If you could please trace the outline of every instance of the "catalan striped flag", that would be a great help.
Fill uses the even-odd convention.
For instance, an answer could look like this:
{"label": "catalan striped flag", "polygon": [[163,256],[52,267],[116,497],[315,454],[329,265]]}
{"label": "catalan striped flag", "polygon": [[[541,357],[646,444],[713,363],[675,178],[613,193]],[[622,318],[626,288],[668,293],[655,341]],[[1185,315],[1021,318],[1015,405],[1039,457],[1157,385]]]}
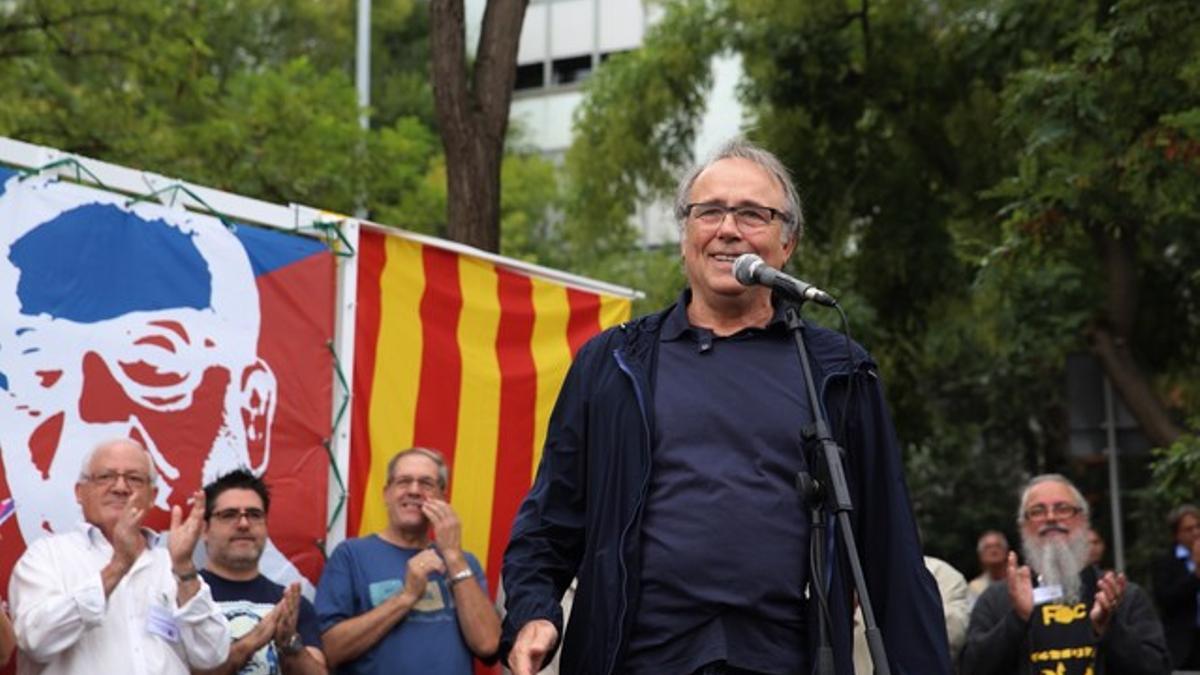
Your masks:
{"label": "catalan striped flag", "polygon": [[512,519],[531,482],[541,454],[548,419],[572,357],[586,340],[601,330],[629,318],[632,303],[628,298],[581,290],[484,259],[401,236],[363,228],[359,246],[354,387],[349,478],[348,537],[383,530],[388,520],[382,497],[388,459],[397,451],[415,445],[441,450],[451,467],[451,503],[463,523],[464,548],[478,555],[487,570],[490,589],[494,594]]}

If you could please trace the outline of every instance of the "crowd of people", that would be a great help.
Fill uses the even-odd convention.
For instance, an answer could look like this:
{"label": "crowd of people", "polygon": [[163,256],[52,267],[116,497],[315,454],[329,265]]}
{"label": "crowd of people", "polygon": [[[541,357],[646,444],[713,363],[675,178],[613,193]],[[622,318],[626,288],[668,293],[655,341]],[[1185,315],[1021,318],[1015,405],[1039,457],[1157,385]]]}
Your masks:
{"label": "crowd of people", "polygon": [[[492,604],[478,559],[461,548],[461,524],[444,497],[450,474],[437,451],[409,448],[391,458],[384,494],[389,524],[384,531],[340,544],[327,562],[313,603],[301,596],[299,584],[282,587],[263,576],[258,567],[267,536],[270,493],[262,479],[245,470],[230,471],[196,493],[190,514],[174,508],[170,529],[163,537],[140,526],[157,484],[149,454],[134,441],[120,440],[99,445],[85,460],[75,494],[85,517],[78,529],[36,541],[16,565],[10,584],[13,621],[0,615],[0,656],[6,660],[17,646],[20,673],[96,673],[129,669],[137,673],[471,673],[473,656],[491,662],[497,657],[501,632],[500,614]],[[1051,473],[1031,479],[1023,491],[1018,514],[1024,565],[998,529],[982,533],[977,546],[981,574],[970,582],[940,559],[923,558],[940,591],[950,654],[958,672],[966,674],[1067,673],[1147,674],[1200,668],[1200,508],[1184,504],[1167,518],[1174,545],[1153,568],[1157,612],[1148,593],[1119,574],[1102,568],[1103,541],[1089,525],[1087,503],[1069,479]],[[872,673],[861,630],[855,645],[854,673]],[[194,549],[202,542],[204,568],[194,566]],[[735,670],[725,672],[802,672]]]}
{"label": "crowd of people", "polygon": [[299,582],[282,587],[262,574],[259,565],[267,542],[271,492],[261,478],[242,468],[226,473],[196,493],[186,517],[179,506],[173,508],[169,532],[160,535],[141,526],[149,506],[154,503],[158,482],[151,455],[136,441],[120,439],[99,444],[83,461],[75,493],[85,519],[77,528],[36,540],[19,560],[9,582],[12,621],[0,620],[0,647],[6,661],[16,647],[19,673],[87,674],[102,673],[283,673],[305,675],[324,673],[471,673],[473,656],[494,661],[500,632],[499,614],[492,604],[479,562],[461,547],[461,525],[444,497],[450,474],[439,453],[421,448],[402,450],[391,459],[384,495],[389,525],[379,533],[341,543],[326,562],[313,603],[302,596]]}
{"label": "crowd of people", "polygon": [[[126,438],[100,443],[83,460],[74,489],[84,522],[33,541],[16,565],[9,584],[12,623],[0,618],[0,647],[7,658],[15,647],[19,673],[316,673],[469,675],[476,659],[503,663],[516,675],[534,675],[549,663],[569,674],[756,675],[811,672],[820,662],[839,674],[870,671],[874,653],[900,675],[1155,675],[1200,664],[1200,512],[1187,505],[1170,514],[1175,546],[1154,569],[1154,599],[1120,573],[1098,567],[1103,542],[1091,528],[1087,501],[1066,477],[1037,475],[1024,486],[1016,510],[1022,557],[997,529],[979,537],[980,576],[970,581],[943,561],[923,555],[897,441],[875,364],[865,349],[840,334],[800,320],[771,288],[735,280],[732,263],[748,252],[778,271],[796,250],[804,222],[796,189],[782,162],[764,149],[737,139],[688,172],[680,182],[675,206],[687,289],[664,310],[602,332],[577,352],[551,416],[539,470],[513,524],[503,563],[504,613],[492,603],[481,563],[463,547],[462,524],[448,501],[449,468],[435,449],[405,448],[389,459],[382,495],[388,522],[382,531],[342,542],[330,553],[310,603],[298,583],[280,585],[262,573],[263,554],[269,547],[270,492],[257,471],[228,470],[193,495],[187,512],[175,505],[166,534],[142,527],[160,489],[152,454]],[[825,497],[804,501],[796,492],[800,473],[844,490],[852,509]],[[851,573],[841,541],[863,565]],[[814,381],[812,395],[796,383]],[[561,603],[570,589],[570,614]]]}

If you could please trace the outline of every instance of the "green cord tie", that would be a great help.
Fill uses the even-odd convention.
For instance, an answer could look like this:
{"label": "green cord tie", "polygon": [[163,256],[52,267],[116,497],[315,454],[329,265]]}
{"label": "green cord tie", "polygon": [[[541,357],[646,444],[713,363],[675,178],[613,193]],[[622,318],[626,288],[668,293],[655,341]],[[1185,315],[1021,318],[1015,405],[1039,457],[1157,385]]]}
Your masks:
{"label": "green cord tie", "polygon": [[169,191],[172,193],[171,202],[173,204],[178,192],[182,192],[204,207],[208,213],[216,217],[232,232],[236,232],[238,225],[211,206],[183,183],[176,183],[162,187],[146,195],[132,198],[126,202],[125,206],[128,207],[139,202],[147,201]]}
{"label": "green cord tie", "polygon": [[21,174],[18,180],[23,181],[38,175],[44,172],[63,166],[72,166],[75,170],[75,182],[82,182],[84,173],[95,183],[106,190],[110,190],[95,174],[75,158],[69,156],[48,163],[40,167],[32,169],[17,169]]}
{"label": "green cord tie", "polygon": [[[327,342],[327,347],[333,357],[334,372],[342,391],[342,397],[332,426],[335,430],[339,427],[347,410],[350,398],[350,392],[348,383],[344,375],[339,357],[332,342]],[[347,489],[333,454],[331,439],[326,438],[323,443],[328,455],[335,480],[340,491],[337,503],[327,525],[327,532],[331,531],[334,523],[340,514],[347,499]]]}
{"label": "green cord tie", "polygon": [[[344,220],[337,221],[314,221],[310,227],[324,234],[327,243],[331,243],[330,248],[334,255],[340,257],[353,257],[356,253],[351,243],[341,228],[341,224]],[[345,250],[340,250],[341,247],[337,247],[331,246],[334,241],[341,243]]]}

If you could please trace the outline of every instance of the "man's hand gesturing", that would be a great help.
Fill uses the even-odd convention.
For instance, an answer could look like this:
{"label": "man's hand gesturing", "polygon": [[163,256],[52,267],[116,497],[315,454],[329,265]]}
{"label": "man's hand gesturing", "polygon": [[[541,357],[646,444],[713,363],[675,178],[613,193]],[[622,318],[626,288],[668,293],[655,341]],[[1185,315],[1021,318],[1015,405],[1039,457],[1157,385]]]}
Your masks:
{"label": "man's hand gesturing", "polygon": [[1029,566],[1017,566],[1017,554],[1010,551],[1008,555],[1006,580],[1010,599],[1014,611],[1022,621],[1028,621],[1032,613],[1033,607],[1033,598],[1032,575]]}

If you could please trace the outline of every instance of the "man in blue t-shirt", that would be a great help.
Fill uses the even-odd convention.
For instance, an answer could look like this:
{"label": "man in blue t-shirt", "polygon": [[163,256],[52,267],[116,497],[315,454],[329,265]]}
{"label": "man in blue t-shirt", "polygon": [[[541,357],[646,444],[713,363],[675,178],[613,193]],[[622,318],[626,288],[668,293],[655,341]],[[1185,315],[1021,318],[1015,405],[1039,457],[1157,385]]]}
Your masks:
{"label": "man in blue t-shirt", "polygon": [[388,527],[378,534],[342,542],[329,557],[318,585],[315,605],[330,666],[342,674],[447,675],[471,675],[472,655],[487,660],[497,651],[500,629],[499,615],[489,600],[482,569],[474,556],[461,549],[461,524],[444,496],[450,475],[440,453],[424,448],[411,448],[397,453],[389,462],[383,495],[388,515]]}
{"label": "man in blue t-shirt", "polygon": [[300,583],[293,583],[286,589],[259,573],[259,563],[267,538],[266,520],[270,501],[269,490],[263,481],[245,469],[238,469],[222,476],[204,487],[207,496],[204,538],[208,559],[206,568],[200,572],[229,623],[233,640],[227,661],[211,673],[225,675],[236,673],[262,675],[324,675],[327,671],[314,609],[311,603],[300,595]]}

